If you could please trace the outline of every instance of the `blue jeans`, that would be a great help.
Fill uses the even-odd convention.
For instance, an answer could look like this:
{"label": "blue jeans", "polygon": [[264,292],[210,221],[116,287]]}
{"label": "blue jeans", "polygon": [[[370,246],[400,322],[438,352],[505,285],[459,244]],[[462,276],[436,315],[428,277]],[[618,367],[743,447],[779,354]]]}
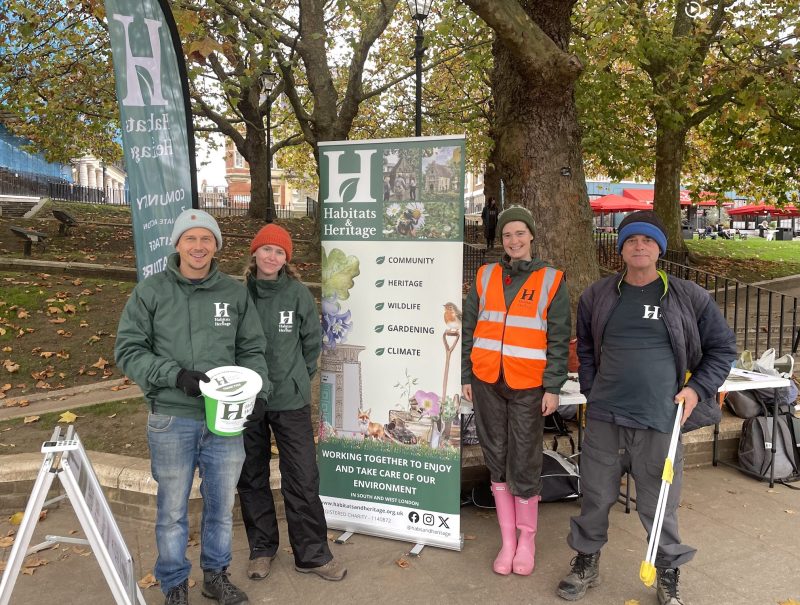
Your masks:
{"label": "blue jeans", "polygon": [[232,515],[236,487],[245,455],[242,437],[221,437],[210,432],[203,421],[152,413],[148,417],[148,440],[151,456],[151,472],[158,484],[157,501],[156,538],[158,553],[154,574],[164,593],[189,578],[191,564],[186,556],[188,537],[188,506],[195,468],[199,469],[201,481],[200,490],[203,500],[201,528],[201,553],[200,562],[202,570],[219,571],[227,568],[231,561]]}

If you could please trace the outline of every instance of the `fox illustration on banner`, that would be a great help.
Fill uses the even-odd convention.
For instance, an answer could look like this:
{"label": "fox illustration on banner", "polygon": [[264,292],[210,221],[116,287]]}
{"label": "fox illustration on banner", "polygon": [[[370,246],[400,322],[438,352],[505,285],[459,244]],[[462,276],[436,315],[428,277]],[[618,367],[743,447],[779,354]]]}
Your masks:
{"label": "fox illustration on banner", "polygon": [[130,193],[133,230],[138,276],[140,280],[165,269],[169,254],[173,251],[170,238],[174,220],[184,209],[198,206],[194,138],[189,100],[187,73],[177,29],[167,0],[105,0],[116,82],[116,92],[120,110],[123,146]]}

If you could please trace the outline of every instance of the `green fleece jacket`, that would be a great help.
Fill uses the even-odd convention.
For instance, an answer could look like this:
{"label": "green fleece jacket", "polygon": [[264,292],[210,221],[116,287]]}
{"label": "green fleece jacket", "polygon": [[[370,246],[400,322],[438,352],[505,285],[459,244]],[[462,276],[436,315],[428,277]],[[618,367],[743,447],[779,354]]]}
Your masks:
{"label": "green fleece jacket", "polygon": [[[571,317],[568,290],[563,278],[547,312],[547,340],[546,365],[543,376],[543,386],[546,392],[559,394],[562,385],[567,381],[567,365],[571,324]],[[462,384],[471,384],[473,379],[472,364],[470,357],[473,343],[473,335],[477,322],[479,301],[475,279],[466,297],[463,311],[462,326]],[[511,284],[504,279],[504,295],[507,309],[531,273],[549,265],[540,260],[507,262],[505,258],[500,263],[504,277],[511,276]]]}
{"label": "green fleece jacket", "polygon": [[244,287],[234,279],[218,271],[217,262],[213,261],[209,275],[195,284],[179,272],[179,254],[170,255],[167,269],[137,284],[123,310],[116,337],[115,354],[117,364],[143,391],[151,410],[158,413],[202,420],[204,416],[204,401],[202,397],[190,397],[176,386],[177,375],[182,368],[206,372],[216,367],[234,365],[248,368],[258,373],[264,382],[260,397],[267,399],[270,389],[265,358],[266,342],[255,307]]}
{"label": "green fleece jacket", "polygon": [[273,385],[273,391],[266,408],[271,411],[279,411],[299,409],[311,403],[311,379],[316,373],[322,338],[319,314],[313,297],[307,287],[297,280],[287,276],[285,270],[281,270],[276,280],[265,280],[248,277],[247,287],[255,303],[267,342],[267,364],[269,368],[269,377]]}

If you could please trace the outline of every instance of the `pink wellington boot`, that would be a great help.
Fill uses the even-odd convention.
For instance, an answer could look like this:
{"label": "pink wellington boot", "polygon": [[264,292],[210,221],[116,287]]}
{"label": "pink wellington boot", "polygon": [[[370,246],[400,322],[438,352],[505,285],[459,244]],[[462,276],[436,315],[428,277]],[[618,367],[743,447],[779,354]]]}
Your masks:
{"label": "pink wellington boot", "polygon": [[498,521],[501,530],[502,546],[493,564],[494,572],[501,575],[509,575],[512,570],[512,564],[517,547],[515,513],[514,497],[510,492],[506,483],[496,483],[492,482],[491,487],[494,496]]}
{"label": "pink wellington boot", "polygon": [[519,497],[514,497],[516,525],[520,532],[515,555],[513,559],[513,573],[519,575],[530,575],[534,569],[535,561],[535,539],[538,523],[538,504],[541,497],[537,495],[525,500]]}

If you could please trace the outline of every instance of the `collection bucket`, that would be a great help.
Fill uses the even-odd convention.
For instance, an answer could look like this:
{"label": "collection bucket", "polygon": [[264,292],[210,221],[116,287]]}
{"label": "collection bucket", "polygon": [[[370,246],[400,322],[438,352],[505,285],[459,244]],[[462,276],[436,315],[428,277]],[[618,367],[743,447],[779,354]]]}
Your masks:
{"label": "collection bucket", "polygon": [[249,369],[236,366],[222,366],[206,372],[210,382],[200,382],[200,389],[204,397],[207,427],[212,433],[222,436],[236,436],[242,433],[246,419],[252,412],[256,398],[262,387],[263,381],[257,373]]}

